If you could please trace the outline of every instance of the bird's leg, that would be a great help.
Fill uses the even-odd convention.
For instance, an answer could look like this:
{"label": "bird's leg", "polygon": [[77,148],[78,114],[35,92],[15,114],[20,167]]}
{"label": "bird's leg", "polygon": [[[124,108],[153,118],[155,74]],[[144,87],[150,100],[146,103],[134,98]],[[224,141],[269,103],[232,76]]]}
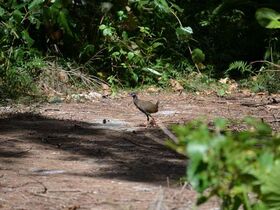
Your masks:
{"label": "bird's leg", "polygon": [[[149,113],[147,116],[147,127],[148,125],[151,126],[155,126],[156,125],[156,121],[154,119]],[[152,120],[150,122],[149,118],[149,116]]]}
{"label": "bird's leg", "polygon": [[146,114],[147,118],[146,129],[149,125],[149,116],[150,115]]}
{"label": "bird's leg", "polygon": [[149,115],[145,115],[147,116],[147,121],[149,121]]}
{"label": "bird's leg", "polygon": [[152,119],[151,124],[153,126],[157,125],[156,124],[156,123],[155,119],[151,116]]}

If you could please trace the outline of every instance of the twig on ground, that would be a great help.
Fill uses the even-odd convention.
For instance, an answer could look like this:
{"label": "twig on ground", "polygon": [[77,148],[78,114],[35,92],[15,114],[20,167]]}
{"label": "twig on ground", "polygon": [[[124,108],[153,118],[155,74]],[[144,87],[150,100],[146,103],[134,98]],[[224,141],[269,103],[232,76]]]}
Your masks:
{"label": "twig on ground", "polygon": [[182,194],[185,189],[187,189],[191,188],[190,184],[188,182],[184,182],[184,184],[179,192],[175,192],[172,197],[173,197],[173,199],[177,197],[178,195],[182,195]]}
{"label": "twig on ground", "polygon": [[177,144],[179,143],[179,141],[177,137],[172,133],[170,132],[172,131],[168,130],[169,129],[165,126],[164,125],[161,121],[157,120],[159,121],[157,123],[161,130],[173,141]]}
{"label": "twig on ground", "polygon": [[31,184],[40,184],[44,188],[42,192],[38,192],[43,194],[47,192],[47,190],[46,186],[42,183],[36,180],[37,179],[33,179],[31,179],[36,181],[31,182],[26,182],[26,183],[15,186],[9,187],[7,187],[11,189],[15,189],[19,188],[24,187]]}
{"label": "twig on ground", "polygon": [[276,119],[277,120],[267,121],[265,122],[269,123],[279,123],[280,121],[280,119]]}
{"label": "twig on ground", "polygon": [[166,146],[161,139],[160,139],[156,137],[150,133],[146,133],[144,134],[147,138],[151,139],[161,145]]}
{"label": "twig on ground", "polygon": [[273,104],[277,104],[280,102],[276,100],[277,99],[272,98],[272,101],[261,103],[247,102],[240,103],[240,105],[251,107],[256,107],[269,105]]}
{"label": "twig on ground", "polygon": [[74,193],[83,193],[83,191],[79,190],[66,189],[64,190],[49,190],[48,193],[69,193],[67,192]]}
{"label": "twig on ground", "polygon": [[159,191],[156,197],[156,200],[149,206],[149,210],[166,210],[168,209],[164,202],[164,192],[162,188],[160,187]]}
{"label": "twig on ground", "polygon": [[150,147],[140,144],[137,143],[125,137],[122,138],[122,139],[131,143],[132,144],[136,145],[137,146],[149,149],[155,149],[151,147]]}
{"label": "twig on ground", "polygon": [[65,197],[63,198],[56,196],[50,196],[46,194],[37,193],[31,192],[29,192],[30,194],[36,196],[43,197],[51,199],[57,199],[65,201]]}
{"label": "twig on ground", "polygon": [[22,139],[21,139],[14,137],[10,137],[6,135],[0,135],[0,139],[3,139],[1,138],[6,139],[4,141],[0,141],[2,143],[9,141],[13,141],[26,142]]}

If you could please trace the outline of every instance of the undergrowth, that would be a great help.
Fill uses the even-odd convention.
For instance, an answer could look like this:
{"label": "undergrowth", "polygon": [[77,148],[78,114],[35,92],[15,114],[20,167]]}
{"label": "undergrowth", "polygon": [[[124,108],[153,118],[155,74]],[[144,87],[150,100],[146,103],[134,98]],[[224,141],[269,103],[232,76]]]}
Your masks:
{"label": "undergrowth", "polygon": [[[229,77],[236,79],[255,78],[242,81],[243,85],[250,87],[255,91],[265,91],[274,92],[279,90],[278,72],[271,72],[267,68],[264,74],[258,66],[253,66],[248,63],[263,56],[264,59],[276,64],[280,61],[278,40],[280,24],[277,18],[279,14],[276,10],[268,8],[259,8],[264,4],[256,3],[253,8],[249,2],[240,5],[239,1],[223,1],[219,3],[212,1],[202,4],[192,1],[185,3],[181,1],[160,0],[152,1],[114,1],[106,2],[83,0],[85,1],[70,1],[58,0],[46,1],[38,0],[14,1],[0,1],[0,77],[1,97],[9,97],[14,98],[24,95],[41,95],[40,90],[47,90],[46,86],[58,92],[64,92],[70,88],[97,88],[103,81],[110,85],[112,89],[125,88],[135,88],[147,85],[154,85],[164,88],[169,87],[171,79],[176,80],[188,91],[212,91],[221,96],[227,94],[227,83],[219,83],[219,78]],[[270,3],[270,7],[276,7],[277,3]]]}

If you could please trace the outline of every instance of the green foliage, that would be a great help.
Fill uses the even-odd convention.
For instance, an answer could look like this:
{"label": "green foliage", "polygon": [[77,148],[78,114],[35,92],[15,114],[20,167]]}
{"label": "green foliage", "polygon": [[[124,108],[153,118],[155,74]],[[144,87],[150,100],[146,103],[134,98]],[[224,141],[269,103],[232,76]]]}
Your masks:
{"label": "green foliage", "polygon": [[[251,76],[240,81],[241,87],[249,88],[254,92],[264,92],[266,91],[270,93],[278,93],[280,89],[280,82],[279,84],[280,78],[280,66],[271,62],[267,61],[260,61],[261,64],[262,62],[262,66],[261,66],[258,74]],[[274,53],[271,57],[271,58],[279,60],[279,59]]]}
{"label": "green foliage", "polygon": [[179,27],[176,30],[176,34],[177,36],[180,41],[189,42],[192,37],[193,31],[191,27],[181,27],[183,26]]}
{"label": "green foliage", "polygon": [[[109,75],[115,75],[114,79],[118,77],[125,86],[136,86],[139,84],[152,84],[160,80],[160,84],[164,81],[168,81],[168,77],[173,73],[171,73],[174,69],[175,63],[167,60],[175,53],[170,51],[169,50],[166,45],[167,39],[162,36],[162,32],[166,26],[161,20],[160,25],[155,25],[145,26],[146,19],[142,20],[143,24],[142,26],[138,18],[138,24],[137,28],[124,28],[124,25],[131,24],[132,20],[136,21],[136,17],[131,18],[131,14],[127,11],[121,10],[117,12],[118,16],[123,16],[117,20],[119,21],[113,21],[109,17],[105,17],[102,25],[98,27],[103,36],[103,44],[100,46],[106,50],[109,55],[105,60],[106,63],[110,63]],[[129,6],[130,10],[134,6],[143,13],[147,7],[155,11],[157,15],[166,15],[175,13],[166,1],[158,1],[142,3],[136,1]],[[148,13],[147,15],[158,22],[159,17],[153,17]],[[182,56],[179,61],[183,61],[187,59]],[[164,51],[171,52],[164,56]],[[174,36],[173,39],[176,41],[178,37]],[[171,5],[175,8],[175,3]],[[187,33],[184,30],[182,34]],[[123,31],[119,29],[123,27]],[[160,27],[162,31],[158,31]]]}
{"label": "green foliage", "polygon": [[241,206],[245,209],[279,209],[280,196],[279,193],[280,187],[278,179],[280,155],[280,135],[273,132],[270,126],[258,120],[247,117],[244,121],[247,126],[247,130],[233,132],[228,129],[230,125],[229,121],[224,119],[218,119],[214,120],[213,128],[209,129],[207,124],[200,120],[193,121],[184,126],[176,126],[174,130],[179,140],[179,144],[167,143],[176,151],[185,155],[190,159],[187,169],[187,179],[200,195],[197,201],[198,204],[202,204],[212,197],[217,195],[222,201],[222,209],[238,210]]}
{"label": "green foliage", "polygon": [[243,86],[248,88],[248,87],[254,92],[264,92],[266,91],[270,93],[278,93],[280,89],[280,82],[279,84],[280,79],[280,75],[278,71],[269,71],[263,70],[265,71],[262,71],[257,75],[246,80],[242,81]]}
{"label": "green foliage", "polygon": [[[25,5],[15,5],[12,12],[10,12],[4,8],[1,8],[0,17],[2,18],[2,22],[0,24],[0,37],[1,35],[0,44],[0,87],[4,90],[4,94],[1,96],[11,97],[15,97],[19,95],[23,95],[30,94],[36,89],[33,81],[35,78],[37,72],[33,72],[39,68],[37,61],[38,57],[41,57],[40,52],[30,47],[34,44],[34,39],[30,37],[28,30],[23,27],[22,23],[25,19],[25,14],[20,11]],[[5,4],[1,6],[7,6]]]}
{"label": "green foliage", "polygon": [[171,78],[176,78],[179,83],[182,84],[185,90],[191,92],[198,92],[211,93],[215,93],[219,96],[221,96],[221,97],[226,95],[228,90],[228,84],[225,84],[221,83],[215,79],[211,78],[212,77],[206,74],[202,74],[194,72],[192,72],[194,67],[190,65],[192,69],[189,71],[193,73],[184,73],[188,75],[173,74]]}
{"label": "green foliage", "polygon": [[[34,81],[40,72],[41,64],[43,64],[42,57],[42,49],[36,49],[36,46],[52,45],[56,42],[57,44],[62,34],[63,33],[72,35],[69,22],[69,14],[66,8],[70,3],[66,1],[58,0],[46,3],[44,0],[30,0],[19,3],[16,1],[8,1],[1,3],[0,10],[0,77],[0,85],[5,91],[5,97],[16,97],[20,95],[33,94],[36,89]],[[47,33],[42,33],[45,27]],[[47,41],[52,39],[52,42]]]}
{"label": "green foliage", "polygon": [[191,55],[192,57],[193,62],[196,64],[197,64],[201,63],[205,61],[205,55],[201,49],[197,48],[193,50]]}
{"label": "green foliage", "polygon": [[8,69],[2,68],[0,71],[0,73],[2,80],[0,80],[0,87],[6,92],[2,96],[15,98],[21,95],[33,95],[37,90],[35,83],[36,76],[37,78],[41,72],[41,68],[44,67],[45,63],[41,58],[40,54],[36,52],[29,51],[23,48],[19,48],[14,51],[11,50],[13,57],[10,58],[10,61],[15,63],[9,65]]}
{"label": "green foliage", "polygon": [[256,18],[260,25],[263,27],[271,29],[279,29],[280,27],[280,13],[279,13],[272,9],[268,8],[261,8],[256,11]]}
{"label": "green foliage", "polygon": [[[16,68],[21,61],[31,62],[32,57],[53,55],[66,60],[70,59],[87,68],[92,75],[98,76],[116,86],[134,87],[149,84],[157,84],[161,86],[167,86],[170,78],[185,77],[197,70],[213,77],[223,77],[227,74],[238,79],[260,73],[258,68],[248,69],[248,65],[231,66],[226,70],[231,63],[238,61],[246,63],[264,58],[277,63],[280,48],[278,42],[279,30],[268,30],[259,25],[270,28],[277,28],[279,21],[278,15],[279,5],[276,0],[264,1],[239,1],[234,0],[220,1],[208,1],[203,3],[196,1],[163,0],[143,1],[139,0],[129,1],[125,0],[119,1],[102,2],[93,0],[58,0],[46,1],[42,0],[8,1],[0,1],[0,64],[3,69],[1,75],[5,75],[5,71]],[[18,57],[21,50],[31,51],[28,55]],[[23,72],[19,71],[18,76]]]}
{"label": "green foliage", "polygon": [[252,67],[251,65],[246,63],[247,62],[241,61],[237,61],[230,63],[230,64],[228,68],[225,73],[227,75],[239,74],[239,78],[241,76],[245,76],[252,75],[253,72]]}

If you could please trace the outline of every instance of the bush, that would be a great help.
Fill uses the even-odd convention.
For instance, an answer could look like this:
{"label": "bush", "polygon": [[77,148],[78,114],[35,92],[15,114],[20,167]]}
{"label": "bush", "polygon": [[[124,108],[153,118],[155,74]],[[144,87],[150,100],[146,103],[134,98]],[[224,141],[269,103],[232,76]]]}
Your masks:
{"label": "bush", "polygon": [[228,129],[229,121],[222,119],[215,119],[213,129],[209,129],[206,123],[198,120],[191,122],[184,126],[176,126],[174,130],[179,140],[179,144],[169,142],[169,146],[179,152],[187,156],[190,160],[187,169],[187,179],[193,187],[200,195],[196,204],[201,204],[207,201],[210,197],[217,196],[222,200],[222,209],[236,210],[242,207],[245,209],[279,209],[280,195],[280,187],[278,179],[280,164],[280,135],[273,132],[270,126],[259,120],[248,118],[244,120],[247,130],[237,131],[233,132]]}

